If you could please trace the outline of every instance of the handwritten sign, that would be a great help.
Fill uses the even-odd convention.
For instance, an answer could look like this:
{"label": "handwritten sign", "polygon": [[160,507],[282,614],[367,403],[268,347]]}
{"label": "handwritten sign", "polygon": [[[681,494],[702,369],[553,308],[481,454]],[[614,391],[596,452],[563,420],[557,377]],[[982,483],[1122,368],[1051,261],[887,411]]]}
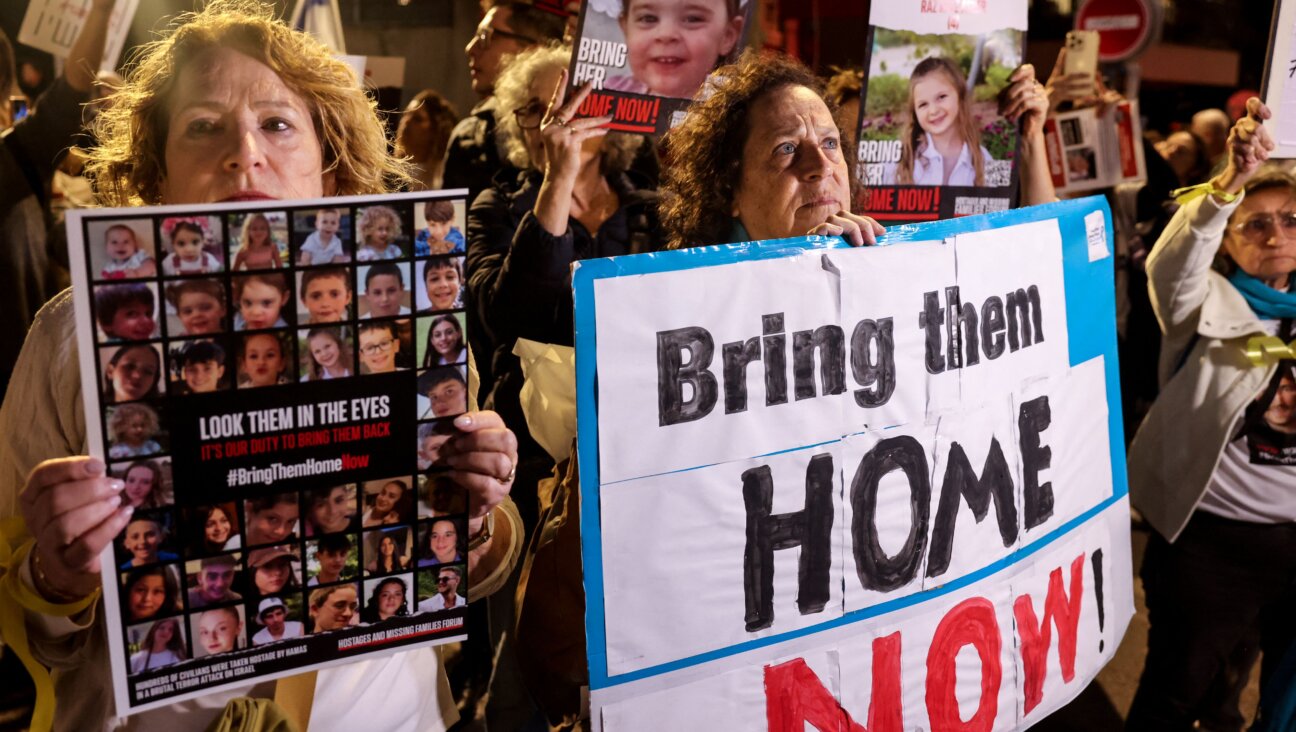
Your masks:
{"label": "handwritten sign", "polygon": [[[92,0],[31,0],[19,32],[18,42],[45,51],[61,58],[67,58],[81,31],[92,6]],[[132,20],[140,0],[117,0],[110,17],[105,46],[104,58],[99,66],[99,70],[112,70],[116,68]]]}
{"label": "handwritten sign", "polygon": [[905,228],[872,248],[843,248],[838,240],[818,237],[581,262],[574,273],[583,544],[592,712],[595,729],[859,729],[943,729],[972,718],[979,730],[1026,727],[1072,699],[1112,656],[1133,611],[1125,476],[1120,422],[1110,256],[1091,257],[1085,217],[1111,217],[1101,198],[1084,200]]}

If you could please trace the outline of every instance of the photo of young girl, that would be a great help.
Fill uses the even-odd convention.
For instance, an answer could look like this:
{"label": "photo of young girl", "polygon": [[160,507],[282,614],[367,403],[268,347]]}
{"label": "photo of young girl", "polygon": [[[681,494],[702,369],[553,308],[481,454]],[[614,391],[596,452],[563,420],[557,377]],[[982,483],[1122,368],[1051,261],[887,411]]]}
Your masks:
{"label": "photo of young girl", "polygon": [[288,325],[286,318],[292,311],[284,309],[291,296],[286,276],[281,273],[265,273],[233,278],[232,282],[233,296],[236,309],[234,320],[234,330],[256,330],[275,327],[284,327]]}
{"label": "photo of young girl", "polygon": [[107,428],[109,439],[109,448],[108,455],[110,459],[145,457],[160,452],[164,449],[158,439],[161,431],[158,413],[152,406],[141,403],[131,403],[107,408]]}
{"label": "photo of young girl", "polygon": [[[617,22],[625,45],[629,74],[610,75],[603,84],[605,89],[692,100],[712,70],[729,60],[742,39],[747,3],[740,0],[621,0]],[[596,12],[592,3],[587,12],[586,30],[591,26],[589,16]]]}
{"label": "photo of young girl", "polygon": [[182,621],[178,618],[167,618],[156,622],[133,626],[127,629],[128,645],[137,646],[139,650],[131,654],[129,660],[129,673],[138,674],[148,670],[169,666],[188,659],[187,648]]}
{"label": "photo of young girl", "polygon": [[462,313],[441,314],[432,318],[420,318],[418,322],[418,341],[420,349],[418,360],[422,367],[427,368],[436,366],[461,364],[467,362],[467,348],[465,335],[464,318]]}
{"label": "photo of young girl", "polygon": [[204,556],[220,553],[228,549],[229,540],[239,534],[239,516],[233,501],[218,504],[198,506],[184,510],[189,556]]}
{"label": "photo of young girl", "polygon": [[405,247],[408,243],[408,237],[402,234],[402,228],[400,218],[395,210],[387,206],[372,206],[360,210],[357,226],[357,243],[356,262],[366,262],[393,259],[405,256]]}
{"label": "photo of young girl", "polygon": [[996,30],[983,35],[923,34],[877,26],[875,30],[859,122],[857,159],[862,165],[862,182],[868,185],[897,185],[1002,188],[1010,186],[1018,136],[1016,126],[1003,117],[998,97],[1010,87],[1012,73],[1022,62],[1022,31],[1011,29]]}
{"label": "photo of young girl", "polygon": [[883,175],[883,184],[985,186],[986,170],[993,159],[990,153],[981,143],[980,130],[971,110],[970,95],[963,73],[953,60],[941,57],[928,57],[915,67],[909,79],[908,115],[901,138],[902,145],[900,161]]}
{"label": "photo of young girl", "polygon": [[226,319],[225,286],[219,279],[188,279],[167,283],[164,290],[167,307],[167,332],[172,337],[183,335],[206,335],[226,330]]}
{"label": "photo of young girl", "polygon": [[171,564],[130,570],[121,575],[121,596],[124,615],[129,622],[138,622],[172,614],[181,610],[180,585],[180,574],[176,565]]}
{"label": "photo of young girl", "polygon": [[155,249],[151,221],[141,220],[107,222],[95,221],[87,224],[87,242],[102,241],[102,248],[90,247],[92,269],[98,273],[96,279],[115,280],[151,277],[158,273],[154,253]]}
{"label": "photo of young girl", "polygon": [[270,386],[291,383],[294,379],[291,353],[290,336],[282,333],[258,333],[241,337],[236,358],[238,366],[237,388],[242,389]]}
{"label": "photo of young girl", "polygon": [[151,459],[113,464],[110,469],[111,474],[122,481],[124,485],[122,496],[123,503],[137,509],[148,509],[172,505],[173,501],[169,459]]}
{"label": "photo of young girl", "polygon": [[348,377],[353,375],[353,353],[350,326],[335,326],[333,327],[320,327],[299,331],[298,351],[300,355],[301,366],[300,370],[302,382]]}
{"label": "photo of young girl", "polygon": [[286,250],[287,220],[284,212],[258,212],[247,214],[235,214],[230,221],[232,260],[231,271],[279,268],[284,265]]}
{"label": "photo of young girl", "polygon": [[156,397],[162,393],[162,360],[159,344],[134,344],[100,349],[100,360],[104,383],[103,392],[105,403],[120,403]]}
{"label": "photo of young girl", "polygon": [[168,276],[217,273],[223,268],[219,256],[223,253],[217,243],[221,240],[219,217],[174,217],[163,219],[160,227],[166,251],[162,259],[163,274]]}

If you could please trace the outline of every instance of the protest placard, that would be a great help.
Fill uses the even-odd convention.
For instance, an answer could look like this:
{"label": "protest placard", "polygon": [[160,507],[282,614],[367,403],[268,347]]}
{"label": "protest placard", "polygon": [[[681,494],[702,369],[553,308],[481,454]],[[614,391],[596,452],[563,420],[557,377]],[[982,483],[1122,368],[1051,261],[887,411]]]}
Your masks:
{"label": "protest placard", "polygon": [[1267,55],[1260,96],[1274,116],[1265,124],[1277,146],[1270,157],[1283,159],[1296,158],[1296,2],[1280,0],[1274,4]]}
{"label": "protest placard", "polygon": [[221,689],[429,643],[465,638],[466,494],[436,462],[438,447],[453,433],[452,418],[467,410],[463,253],[464,203],[461,191],[296,201],[81,210],[67,215],[88,446],[125,485],[122,499],[135,507],[131,521],[103,556],[104,601],[117,712],[122,716]]}
{"label": "protest placard", "polygon": [[1128,507],[1117,375],[1109,212],[1103,199],[1093,198],[914,226],[886,235],[877,247],[845,248],[839,239],[814,237],[579,262],[574,273],[582,543],[592,719],[596,730],[805,729],[1015,729],[1029,727],[1076,696],[1114,653],[1133,610]]}
{"label": "protest placard", "polygon": [[972,3],[949,0],[925,0],[920,3],[875,3],[871,6],[864,64],[866,73],[858,132],[858,176],[868,186],[864,212],[885,223],[926,221],[1009,209],[1017,184],[1018,127],[1001,115],[1000,96],[1010,85],[1009,77],[1024,58],[1027,9],[1025,0],[990,0]]}
{"label": "protest placard", "polygon": [[[31,0],[19,31],[18,42],[49,53],[60,58],[67,58],[80,33],[92,5],[92,0]],[[132,20],[140,0],[117,0],[110,17],[106,36],[104,56],[98,69],[108,71],[116,68]]]}
{"label": "protest placard", "polygon": [[1045,122],[1044,135],[1050,173],[1056,190],[1068,194],[1108,188],[1121,183],[1145,180],[1146,174],[1138,101],[1124,101],[1107,107],[1100,116],[1096,107],[1053,114]]}
{"label": "protest placard", "polygon": [[693,3],[655,3],[650,0],[591,0],[582,4],[570,70],[568,95],[588,81],[594,89],[577,112],[581,117],[612,115],[610,130],[658,135],[678,123],[689,103],[716,67],[733,60],[743,46],[752,23],[751,14],[755,3],[750,0],[705,0]]}

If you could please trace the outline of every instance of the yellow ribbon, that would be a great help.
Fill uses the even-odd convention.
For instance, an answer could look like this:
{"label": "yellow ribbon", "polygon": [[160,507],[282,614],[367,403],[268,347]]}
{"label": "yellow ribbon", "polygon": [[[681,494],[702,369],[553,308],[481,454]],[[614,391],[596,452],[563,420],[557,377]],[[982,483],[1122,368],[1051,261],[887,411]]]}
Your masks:
{"label": "yellow ribbon", "polygon": [[1215,187],[1212,180],[1208,182],[1171,191],[1170,197],[1183,206],[1194,199],[1210,195],[1214,195],[1226,203],[1232,203],[1240,194],[1235,193],[1231,194]]}
{"label": "yellow ribbon", "polygon": [[33,679],[36,691],[36,698],[31,727],[32,732],[48,732],[52,727],[56,701],[53,681],[48,669],[33,657],[29,646],[23,609],[42,614],[65,617],[78,614],[97,601],[100,594],[99,588],[82,600],[65,604],[51,603],[29,588],[21,580],[19,570],[35,543],[27,534],[25,523],[17,516],[0,521],[0,636],[17,655]]}
{"label": "yellow ribbon", "polygon": [[1252,336],[1246,343],[1244,350],[1247,357],[1255,366],[1263,366],[1270,361],[1276,362],[1291,359],[1296,359],[1296,339],[1289,344],[1285,343],[1279,338],[1275,336]]}

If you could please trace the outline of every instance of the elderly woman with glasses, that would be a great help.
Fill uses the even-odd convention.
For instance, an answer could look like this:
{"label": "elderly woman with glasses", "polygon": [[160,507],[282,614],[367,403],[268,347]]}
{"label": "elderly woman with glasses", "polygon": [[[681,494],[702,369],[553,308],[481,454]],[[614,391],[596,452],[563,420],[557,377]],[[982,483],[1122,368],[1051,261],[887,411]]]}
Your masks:
{"label": "elderly woman with glasses", "polygon": [[[494,342],[495,381],[487,401],[514,428],[524,424],[518,400],[522,377],[519,361],[511,352],[518,337],[549,343],[572,344],[572,302],[569,275],[571,263],[582,259],[622,255],[657,249],[659,237],[654,194],[628,169],[643,138],[607,132],[610,117],[574,118],[589,89],[583,88],[569,98],[564,98],[571,47],[537,47],[519,54],[503,73],[495,87],[499,128],[508,160],[523,171],[514,180],[499,179],[476,200],[467,216],[469,292]],[[538,445],[518,429],[522,464],[536,467],[536,473],[520,470],[520,477],[543,475],[553,464]]]}
{"label": "elderly woman with glasses", "polygon": [[1292,349],[1296,304],[1292,275],[1296,268],[1296,177],[1260,169],[1275,146],[1263,123],[1270,111],[1253,97],[1229,136],[1229,162],[1223,173],[1197,189],[1169,223],[1147,260],[1150,296],[1164,335],[1159,372],[1161,391],[1130,447],[1129,472],[1132,500],[1153,527],[1142,569],[1150,622],[1148,658],[1126,729],[1243,728],[1238,702],[1258,655],[1262,653],[1261,688],[1280,692],[1267,683],[1296,635],[1296,453],[1296,361]]}

